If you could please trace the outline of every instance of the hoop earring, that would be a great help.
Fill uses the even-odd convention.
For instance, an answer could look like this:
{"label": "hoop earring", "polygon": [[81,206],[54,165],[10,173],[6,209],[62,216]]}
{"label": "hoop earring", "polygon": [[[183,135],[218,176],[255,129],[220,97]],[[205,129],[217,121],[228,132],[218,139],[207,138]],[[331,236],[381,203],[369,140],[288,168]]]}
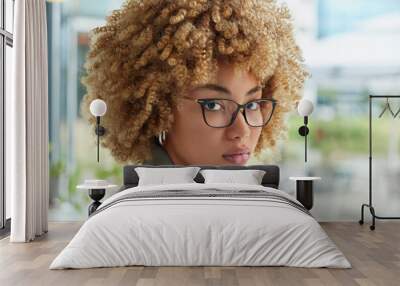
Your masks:
{"label": "hoop earring", "polygon": [[162,131],[158,136],[158,138],[160,145],[163,145],[165,141],[166,137],[166,131]]}

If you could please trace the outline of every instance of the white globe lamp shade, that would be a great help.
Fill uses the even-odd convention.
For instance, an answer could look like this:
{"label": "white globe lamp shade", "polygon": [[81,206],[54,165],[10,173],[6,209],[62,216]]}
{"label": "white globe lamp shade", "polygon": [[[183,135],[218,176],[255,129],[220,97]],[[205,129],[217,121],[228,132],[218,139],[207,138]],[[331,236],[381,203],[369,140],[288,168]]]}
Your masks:
{"label": "white globe lamp shade", "polygon": [[305,116],[309,116],[313,111],[314,107],[313,103],[309,100],[305,99],[302,99],[298,104],[297,110],[298,110],[299,115],[305,117]]}
{"label": "white globe lamp shade", "polygon": [[107,109],[107,105],[106,104],[103,100],[99,99],[94,99],[90,104],[90,111],[92,115],[98,117],[98,116],[102,116],[106,113]]}

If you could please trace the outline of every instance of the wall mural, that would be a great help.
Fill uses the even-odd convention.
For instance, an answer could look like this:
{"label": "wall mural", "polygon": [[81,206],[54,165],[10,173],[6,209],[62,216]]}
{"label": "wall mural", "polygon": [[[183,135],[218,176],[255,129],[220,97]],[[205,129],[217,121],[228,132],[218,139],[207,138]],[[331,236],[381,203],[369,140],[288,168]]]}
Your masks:
{"label": "wall mural", "polygon": [[273,147],[285,130],[283,121],[285,114],[295,108],[307,74],[302,65],[301,52],[295,41],[288,9],[273,2],[250,2],[234,1],[225,3],[205,1],[147,1],[140,4],[132,1],[112,13],[107,19],[106,24],[94,29],[85,67],[87,74],[82,81],[87,90],[82,107],[92,125],[96,122],[88,111],[90,103],[95,99],[102,99],[107,105],[107,112],[101,120],[106,131],[102,139],[102,145],[110,150],[113,157],[120,163],[137,162],[147,164],[168,164],[191,165],[200,164],[245,165],[251,156],[256,156],[265,148]]}
{"label": "wall mural", "polygon": [[[88,179],[102,179],[117,185],[122,185],[122,167],[128,164],[172,164],[189,165],[206,164],[227,165],[278,164],[281,170],[280,188],[293,194],[296,186],[288,177],[297,175],[318,176],[323,180],[315,183],[314,216],[320,220],[359,220],[359,203],[366,199],[368,187],[368,94],[400,94],[399,64],[400,35],[398,27],[400,8],[398,1],[388,0],[377,1],[367,0],[347,2],[332,0],[291,0],[263,1],[255,10],[250,5],[240,6],[244,1],[164,1],[146,1],[100,0],[65,0],[60,2],[47,1],[49,50],[50,218],[56,220],[80,220],[86,218],[90,200],[86,191],[77,190],[77,185]],[[377,208],[384,210],[382,216],[398,212],[397,198],[400,169],[400,134],[397,123],[385,115],[374,123],[374,179]],[[305,140],[297,131],[304,121],[295,108],[301,97],[311,100],[315,107],[309,121],[307,162],[305,162]],[[91,114],[89,106],[94,99],[104,100],[107,110],[99,120],[105,131],[100,138],[99,162],[97,156],[96,117]],[[374,42],[374,54],[362,48]],[[400,102],[394,100],[390,102],[397,111]],[[374,103],[373,110],[382,110],[379,103]]]}

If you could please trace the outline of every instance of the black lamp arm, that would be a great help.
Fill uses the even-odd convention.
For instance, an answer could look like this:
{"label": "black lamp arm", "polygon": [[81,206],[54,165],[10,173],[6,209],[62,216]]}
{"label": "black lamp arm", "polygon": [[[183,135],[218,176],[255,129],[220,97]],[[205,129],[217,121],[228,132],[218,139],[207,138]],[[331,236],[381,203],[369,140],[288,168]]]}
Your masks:
{"label": "black lamp arm", "polygon": [[100,125],[100,116],[96,116],[96,122],[95,133],[97,136],[97,160],[99,163],[99,145],[100,139],[99,137],[104,135],[106,130],[105,129],[104,127]]}
{"label": "black lamp arm", "polygon": [[104,127],[100,125],[100,116],[97,116],[96,119],[96,121],[95,134],[99,136],[103,136],[105,133],[105,129]]}
{"label": "black lamp arm", "polygon": [[304,125],[300,127],[298,131],[301,136],[305,137],[305,162],[307,162],[307,136],[309,133],[309,128],[307,127],[308,121],[308,116],[304,116]]}

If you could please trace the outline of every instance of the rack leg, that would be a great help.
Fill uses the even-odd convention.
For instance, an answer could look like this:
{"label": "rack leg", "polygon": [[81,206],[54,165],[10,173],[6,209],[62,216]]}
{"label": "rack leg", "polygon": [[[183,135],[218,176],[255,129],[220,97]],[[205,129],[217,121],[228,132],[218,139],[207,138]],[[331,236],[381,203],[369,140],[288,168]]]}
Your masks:
{"label": "rack leg", "polygon": [[359,220],[359,224],[362,225],[363,225],[364,221],[364,207],[368,205],[365,204],[362,204],[361,209],[361,219]]}
{"label": "rack leg", "polygon": [[359,220],[359,224],[362,225],[363,225],[364,221],[364,207],[368,207],[370,211],[372,218],[372,225],[370,226],[370,230],[375,230],[375,222],[376,218],[383,219],[398,219],[395,217],[382,217],[376,216],[374,207],[368,204],[362,204],[361,211],[361,219]]}
{"label": "rack leg", "polygon": [[364,222],[364,207],[368,207],[370,210],[370,211],[372,218],[372,224],[370,227],[371,230],[375,230],[375,223],[376,219],[387,220],[400,220],[400,216],[382,216],[376,215],[375,210],[373,206],[368,204],[362,204],[361,211],[361,220],[360,218],[359,223],[361,226]]}
{"label": "rack leg", "polygon": [[372,217],[372,225],[370,227],[371,230],[375,230],[375,216],[376,218],[375,213],[375,211],[373,207],[372,206],[368,207],[370,208],[370,210]]}

